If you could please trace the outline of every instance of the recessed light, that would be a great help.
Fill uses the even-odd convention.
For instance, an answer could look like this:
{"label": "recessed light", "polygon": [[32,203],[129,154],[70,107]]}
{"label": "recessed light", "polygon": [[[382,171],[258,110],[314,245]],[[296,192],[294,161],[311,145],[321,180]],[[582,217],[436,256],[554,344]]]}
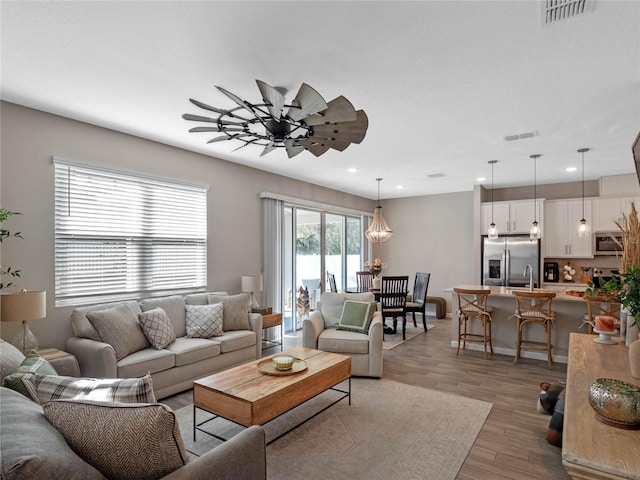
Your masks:
{"label": "recessed light", "polygon": [[479,182],[483,182],[487,180],[487,178],[485,177],[478,177],[476,180]]}
{"label": "recessed light", "polygon": [[405,189],[404,188],[404,186],[402,185],[397,185],[395,188],[399,190]]}
{"label": "recessed light", "polygon": [[575,172],[577,169],[577,167],[567,167],[565,170],[568,172]]}
{"label": "recessed light", "polygon": [[348,167],[348,172],[350,173],[354,173],[358,171],[358,168],[354,167],[350,167],[349,169]]}

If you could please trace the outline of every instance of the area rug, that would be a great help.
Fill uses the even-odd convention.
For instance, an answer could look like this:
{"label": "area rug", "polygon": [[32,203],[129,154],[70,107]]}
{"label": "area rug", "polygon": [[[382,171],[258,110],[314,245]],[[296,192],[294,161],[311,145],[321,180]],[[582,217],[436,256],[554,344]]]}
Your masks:
{"label": "area rug", "polygon": [[[352,405],[348,405],[347,399],[343,400],[279,439],[267,447],[267,464],[268,478],[272,480],[326,480],[415,479],[454,480],[492,407],[490,403],[385,380],[352,378]],[[268,441],[297,423],[311,416],[337,396],[336,392],[328,391],[265,425]],[[176,411],[185,445],[190,452],[200,455],[220,444],[219,440],[198,431],[196,443],[192,435],[193,407],[187,406]],[[217,419],[205,425],[225,437],[239,432],[241,428],[221,419]],[[198,409],[200,418],[207,418]]]}
{"label": "area rug", "polygon": [[[398,322],[397,334],[384,334],[383,349],[386,350],[390,350],[407,341],[421,334],[426,333],[420,317],[417,318],[417,327],[413,326],[412,319],[409,317],[407,322],[405,340],[402,339],[402,333],[401,322]],[[427,318],[427,329],[429,330],[435,327],[435,317]],[[392,321],[390,318],[387,322],[388,326],[392,326]]]}

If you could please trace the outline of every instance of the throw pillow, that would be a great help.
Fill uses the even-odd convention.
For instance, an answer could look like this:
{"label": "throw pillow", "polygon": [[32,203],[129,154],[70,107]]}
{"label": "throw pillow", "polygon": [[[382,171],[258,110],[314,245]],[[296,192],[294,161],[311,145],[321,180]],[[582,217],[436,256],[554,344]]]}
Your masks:
{"label": "throw pillow", "polygon": [[158,307],[151,310],[145,311],[138,315],[138,319],[143,332],[147,339],[151,344],[153,348],[160,350],[165,348],[177,339],[170,320],[163,308]]}
{"label": "throw pillow", "polygon": [[23,353],[13,345],[1,339],[0,340],[0,382],[8,375],[14,372],[21,364],[25,357]]}
{"label": "throw pillow", "polygon": [[38,354],[34,352],[27,355],[17,369],[11,374],[5,377],[1,385],[7,387],[35,400],[31,395],[23,383],[22,379],[27,375],[36,373],[46,375],[57,375],[55,368],[46,360],[38,355]]}
{"label": "throw pillow", "polygon": [[377,307],[376,301],[375,303],[346,300],[344,303],[342,314],[337,329],[353,331],[361,333],[367,333]]}
{"label": "throw pillow", "polygon": [[194,338],[209,338],[213,336],[219,336],[223,335],[223,307],[222,303],[207,305],[186,305],[186,327],[187,337]]}
{"label": "throw pillow", "polygon": [[250,298],[248,294],[243,293],[236,295],[216,295],[212,294],[208,295],[209,304],[222,303],[224,311],[223,314],[223,331],[240,330],[251,330],[248,315],[250,308]]}
{"label": "throw pillow", "polygon": [[106,477],[112,479],[123,479],[149,480],[163,477],[183,466],[189,461],[174,412],[167,406],[160,404],[145,405],[116,403],[108,405],[71,400],[50,401],[43,405],[44,414],[48,420],[62,435],[67,443],[81,458],[101,472]]}
{"label": "throw pillow", "polygon": [[109,344],[114,348],[116,355],[116,359],[120,360],[130,354],[149,347],[149,343],[141,328],[136,315],[128,304],[124,303],[116,307],[87,313],[87,317],[100,336],[102,342]]}
{"label": "throw pillow", "polygon": [[22,381],[31,398],[41,404],[51,400],[64,399],[93,400],[99,402],[144,403],[152,403],[156,402],[151,376],[148,374],[141,378],[123,379],[103,379],[70,377],[34,374],[23,376]]}

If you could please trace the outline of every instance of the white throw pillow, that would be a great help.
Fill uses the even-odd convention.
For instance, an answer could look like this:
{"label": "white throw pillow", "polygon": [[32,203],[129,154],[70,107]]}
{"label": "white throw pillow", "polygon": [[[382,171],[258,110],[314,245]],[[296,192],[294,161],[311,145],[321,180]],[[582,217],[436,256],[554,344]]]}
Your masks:
{"label": "white throw pillow", "polygon": [[221,303],[206,305],[186,305],[186,329],[187,337],[192,338],[209,338],[215,336],[219,336],[223,335],[223,304]]}

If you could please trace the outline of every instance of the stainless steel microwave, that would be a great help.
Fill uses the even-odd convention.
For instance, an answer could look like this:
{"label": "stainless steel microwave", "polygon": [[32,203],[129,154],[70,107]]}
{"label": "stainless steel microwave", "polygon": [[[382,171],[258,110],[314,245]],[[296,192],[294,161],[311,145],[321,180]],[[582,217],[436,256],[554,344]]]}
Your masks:
{"label": "stainless steel microwave", "polygon": [[622,240],[622,236],[618,233],[606,232],[594,233],[594,254],[603,256],[608,255],[618,255],[623,251]]}

